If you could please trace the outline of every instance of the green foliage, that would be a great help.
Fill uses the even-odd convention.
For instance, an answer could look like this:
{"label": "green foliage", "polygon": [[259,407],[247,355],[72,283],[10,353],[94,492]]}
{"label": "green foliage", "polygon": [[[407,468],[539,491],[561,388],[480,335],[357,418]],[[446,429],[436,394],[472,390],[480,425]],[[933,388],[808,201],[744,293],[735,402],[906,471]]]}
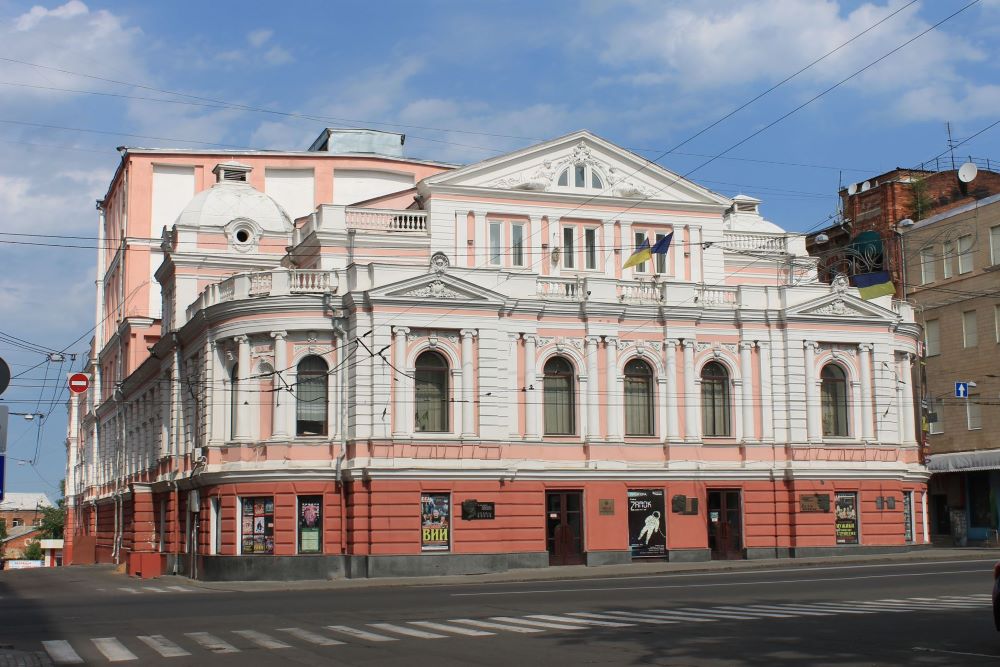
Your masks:
{"label": "green foliage", "polygon": [[8,535],[5,521],[4,523],[0,523],[0,540],[6,539]]}
{"label": "green foliage", "polygon": [[41,547],[39,541],[35,540],[26,546],[23,552],[23,558],[27,560],[42,560],[44,555]]}
{"label": "green foliage", "polygon": [[43,515],[40,527],[41,534],[44,539],[63,539],[64,534],[65,514],[65,509],[62,501],[55,507],[45,507],[41,509]]}

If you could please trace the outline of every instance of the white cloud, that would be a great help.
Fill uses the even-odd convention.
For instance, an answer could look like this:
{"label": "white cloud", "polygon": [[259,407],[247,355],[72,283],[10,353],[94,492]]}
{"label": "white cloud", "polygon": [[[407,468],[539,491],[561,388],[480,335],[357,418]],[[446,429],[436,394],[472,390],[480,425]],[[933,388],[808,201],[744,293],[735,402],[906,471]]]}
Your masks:
{"label": "white cloud", "polygon": [[283,48],[278,46],[274,46],[266,51],[263,55],[263,59],[268,63],[272,65],[281,65],[290,63],[294,61],[294,59],[290,52]]}
{"label": "white cloud", "polygon": [[65,19],[87,14],[89,10],[86,5],[78,0],[70,0],[70,2],[51,10],[45,8],[41,6],[33,6],[29,12],[20,16],[15,23],[16,29],[20,31],[26,31],[33,28],[46,18],[50,18]]}
{"label": "white cloud", "polygon": [[273,31],[269,29],[257,29],[247,34],[247,41],[256,48],[263,46],[273,35]]}

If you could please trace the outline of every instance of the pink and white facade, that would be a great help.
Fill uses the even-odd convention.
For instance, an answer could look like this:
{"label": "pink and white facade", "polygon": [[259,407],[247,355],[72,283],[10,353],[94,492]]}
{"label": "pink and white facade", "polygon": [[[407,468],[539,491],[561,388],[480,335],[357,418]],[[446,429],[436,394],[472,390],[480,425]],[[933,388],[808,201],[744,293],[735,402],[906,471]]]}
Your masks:
{"label": "pink and white facade", "polygon": [[[399,134],[326,131],[308,152],[246,153],[129,149],[99,209],[106,252],[99,257],[92,390],[69,403],[67,562],[123,562],[145,577],[173,570],[204,578],[369,576],[480,571],[575,562],[598,564],[648,557],[678,559],[765,557],[905,548],[926,543],[926,468],[919,462],[911,377],[919,334],[910,305],[887,297],[865,302],[846,283],[818,284],[802,238],[765,221],[751,197],[726,199],[584,131],[463,168],[403,158]],[[633,269],[621,269],[638,240],[674,234],[669,252]]]}

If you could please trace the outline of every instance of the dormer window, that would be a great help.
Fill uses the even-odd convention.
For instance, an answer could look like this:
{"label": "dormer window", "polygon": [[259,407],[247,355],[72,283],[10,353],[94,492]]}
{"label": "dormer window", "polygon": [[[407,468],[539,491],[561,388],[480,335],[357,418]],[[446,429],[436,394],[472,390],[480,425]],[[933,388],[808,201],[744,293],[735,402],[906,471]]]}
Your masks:
{"label": "dormer window", "polygon": [[248,183],[248,173],[252,170],[252,166],[236,162],[225,162],[216,165],[213,171],[217,178],[217,183]]}
{"label": "dormer window", "polygon": [[583,163],[579,163],[568,167],[561,172],[557,182],[557,187],[564,188],[582,189],[603,190],[604,186],[603,181],[597,170],[590,165]]}

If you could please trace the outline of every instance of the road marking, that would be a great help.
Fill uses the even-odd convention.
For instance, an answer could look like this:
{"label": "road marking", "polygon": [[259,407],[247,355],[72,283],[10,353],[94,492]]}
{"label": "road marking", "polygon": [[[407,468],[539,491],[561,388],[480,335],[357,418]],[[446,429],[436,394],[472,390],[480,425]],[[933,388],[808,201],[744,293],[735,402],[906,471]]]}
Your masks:
{"label": "road marking", "polygon": [[836,603],[826,602],[821,604],[823,609],[828,609],[832,612],[839,613],[864,614],[871,614],[876,613],[876,610],[870,609],[858,609],[855,603]]}
{"label": "road marking", "polygon": [[554,623],[510,617],[502,617],[491,617],[492,620],[520,625],[526,625],[534,627],[539,627],[548,629],[567,630],[577,630],[585,628],[581,625],[572,625],[564,623]]}
{"label": "road marking", "polygon": [[216,653],[231,653],[240,652],[237,648],[225,641],[207,632],[195,632],[193,633],[186,633],[186,636],[190,638],[202,646]]}
{"label": "road marking", "polygon": [[713,622],[717,620],[716,618],[708,618],[696,615],[692,615],[665,609],[645,609],[643,613],[653,614],[664,617],[669,618],[687,621],[700,622]]}
{"label": "road marking", "polygon": [[1000,655],[981,654],[979,653],[954,651],[949,650],[920,647],[913,647],[913,651],[919,651],[941,653],[977,657],[985,657],[997,659],[1000,659]]}
{"label": "road marking", "polygon": [[[927,577],[927,572],[919,572],[845,577],[835,577],[777,580],[764,580],[745,582],[728,582],[697,584],[656,585],[550,589],[464,593],[450,593],[451,597],[489,596],[512,595],[531,595],[561,593],[598,592],[613,591],[679,589],[745,586],[773,586],[777,584],[795,584],[804,583],[849,581],[906,577]],[[954,574],[980,574],[985,570],[979,569],[973,570],[958,570],[934,572],[935,575]]]}
{"label": "road marking", "polygon": [[270,649],[280,649],[291,648],[291,645],[276,639],[266,634],[252,630],[233,630],[233,634],[240,636],[263,648]]}
{"label": "road marking", "polygon": [[493,636],[495,633],[449,625],[437,622],[423,621],[411,621],[409,624],[435,630],[469,636]]}
{"label": "road marking", "polygon": [[807,608],[772,605],[749,605],[748,609],[760,609],[766,611],[787,612],[796,615],[803,616],[826,616],[835,615],[831,612],[820,612]]}
{"label": "road marking", "polygon": [[374,628],[407,636],[425,639],[431,639],[446,638],[448,636],[389,623],[373,623],[368,625]]}
{"label": "road marking", "polygon": [[549,622],[564,623],[564,622],[611,627],[631,627],[633,623],[624,622],[620,619],[615,621],[605,621],[593,619],[573,618],[565,616],[549,615],[528,615],[527,618]]}
{"label": "road marking", "polygon": [[758,616],[751,614],[739,614],[732,612],[722,611],[724,610],[717,611],[713,609],[683,608],[678,611],[693,614],[721,618],[741,620],[759,620]]}
{"label": "road marking", "polygon": [[636,623],[655,624],[659,625],[668,624],[674,624],[678,621],[643,617],[635,613],[623,612],[589,613],[590,612],[569,612],[568,616],[575,616],[605,620],[617,621],[624,620]]}
{"label": "road marking", "polygon": [[780,613],[764,611],[759,611],[750,606],[745,607],[735,606],[722,606],[714,608],[724,611],[732,611],[738,613],[749,613],[763,617],[780,618],[787,618],[796,616],[798,614],[790,613],[782,614]]}
{"label": "road marking", "polygon": [[522,626],[510,625],[475,619],[451,619],[450,622],[466,624],[471,626],[526,634],[543,632],[543,629]]}
{"label": "road marking", "polygon": [[83,659],[79,656],[68,642],[63,640],[50,640],[42,642],[43,647],[48,654],[55,665],[83,664]]}
{"label": "road marking", "polygon": [[191,592],[191,589],[186,588],[181,586],[173,585],[169,586],[166,587],[169,589],[178,592],[182,592],[184,593]]}
{"label": "road marking", "polygon": [[177,657],[190,655],[190,653],[161,635],[153,635],[149,636],[137,636],[138,639],[164,657]]}
{"label": "road marking", "polygon": [[337,625],[325,626],[332,630],[360,639],[377,642],[396,641],[398,638],[384,636],[347,626]]}
{"label": "road marking", "polygon": [[114,637],[106,638],[92,638],[91,641],[100,652],[107,658],[109,662],[119,662],[137,660],[137,656],[133,653]]}
{"label": "road marking", "polygon": [[307,630],[299,628],[280,628],[278,631],[287,633],[297,638],[305,641],[311,643],[324,646],[341,645],[345,643]]}
{"label": "road marking", "polygon": [[140,591],[132,588],[124,587],[119,587],[118,590],[132,594],[140,594]]}
{"label": "road marking", "polygon": [[147,592],[161,593],[165,593],[167,591],[162,588],[150,586],[146,586],[142,589]]}
{"label": "road marking", "polygon": [[[817,605],[795,604],[784,604],[770,605],[770,607],[780,611],[783,610],[796,611],[802,614],[807,615],[826,616],[835,615],[844,612],[841,610],[823,610],[819,609],[820,605],[818,602]],[[871,612],[863,611],[857,611],[853,613],[865,614]],[[768,605],[760,605],[764,607],[768,607]]]}

